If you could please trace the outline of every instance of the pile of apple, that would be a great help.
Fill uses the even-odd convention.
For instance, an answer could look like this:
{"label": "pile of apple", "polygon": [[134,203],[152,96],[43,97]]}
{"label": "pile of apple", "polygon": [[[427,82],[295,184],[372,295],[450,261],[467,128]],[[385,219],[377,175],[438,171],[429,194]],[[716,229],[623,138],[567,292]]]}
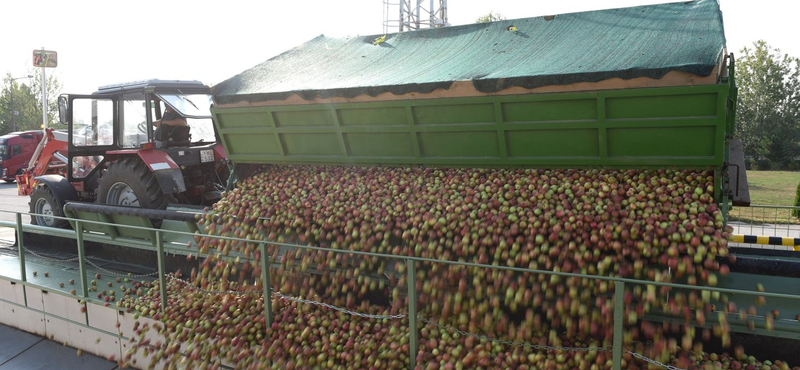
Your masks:
{"label": "pile of apple", "polygon": [[[652,170],[616,170],[458,169],[315,166],[268,166],[239,184],[199,220],[208,235],[244,238],[248,243],[200,236],[191,247],[210,254],[188,278],[197,289],[240,292],[214,295],[200,293],[174,281],[169,287],[170,301],[166,314],[157,313],[159,292],[151,287],[145,294],[127,296],[119,305],[143,311],[163,321],[164,343],[194,343],[193,348],[155,351],[154,361],[190,362],[202,368],[223,360],[240,368],[266,368],[268,362],[282,368],[340,368],[391,369],[408,367],[407,319],[364,319],[326,308],[272,298],[275,319],[271,328],[265,327],[263,299],[254,293],[262,291],[261,259],[269,257],[271,286],[282,294],[321,302],[359,312],[390,315],[407,313],[408,274],[406,260],[336,252],[345,250],[543,270],[712,286],[730,269],[717,258],[729,256],[722,214],[714,202],[713,173],[702,171]],[[430,262],[415,262],[418,314],[431,322],[421,322],[418,368],[609,368],[610,352],[547,351],[488,342],[457,333],[455,329],[496,339],[547,346],[606,347],[613,339],[614,282]],[[668,325],[646,321],[643,316],[654,311],[700,324],[714,311],[741,312],[723,295],[706,292],[675,292],[650,285],[634,285],[625,289],[625,344],[653,342],[639,353],[666,363],[693,365],[703,361],[719,361],[734,370],[742,356],[715,360],[702,353],[702,340],[714,335],[730,346],[729,330],[722,314],[714,330],[696,331],[692,325]],[[285,248],[275,244],[288,243],[322,247],[318,250]],[[646,364],[627,355],[626,368],[646,368]],[[260,255],[259,241],[269,241],[268,256]]]}

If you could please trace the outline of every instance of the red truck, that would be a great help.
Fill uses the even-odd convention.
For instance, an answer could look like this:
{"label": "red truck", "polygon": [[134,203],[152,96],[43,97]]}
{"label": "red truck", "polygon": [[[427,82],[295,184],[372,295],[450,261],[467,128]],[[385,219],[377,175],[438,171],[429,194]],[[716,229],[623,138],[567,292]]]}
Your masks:
{"label": "red truck", "polygon": [[0,136],[0,178],[6,182],[15,182],[15,176],[22,173],[22,170],[28,168],[30,160],[43,136],[42,130],[30,130],[32,131],[15,132]]}

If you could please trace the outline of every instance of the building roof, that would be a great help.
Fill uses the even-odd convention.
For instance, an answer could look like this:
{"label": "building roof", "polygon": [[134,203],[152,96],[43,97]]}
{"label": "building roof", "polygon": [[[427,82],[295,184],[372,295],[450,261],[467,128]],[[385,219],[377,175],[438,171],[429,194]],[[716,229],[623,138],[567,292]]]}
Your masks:
{"label": "building roof", "polygon": [[631,79],[638,77],[660,78],[672,71],[682,71],[701,76],[709,76],[718,64],[725,45],[722,15],[717,0],[692,1],[557,15],[553,17],[536,17],[398,33],[386,35],[385,42],[376,45],[372,42],[382,34],[337,39],[321,35],[214,86],[215,101],[220,104],[284,99],[294,93],[305,99],[339,97],[350,98],[364,94],[372,96],[387,92],[399,95],[412,92],[426,93],[450,87],[454,81],[471,81],[477,91],[489,93],[515,86],[531,89],[543,86],[602,81],[611,78]]}

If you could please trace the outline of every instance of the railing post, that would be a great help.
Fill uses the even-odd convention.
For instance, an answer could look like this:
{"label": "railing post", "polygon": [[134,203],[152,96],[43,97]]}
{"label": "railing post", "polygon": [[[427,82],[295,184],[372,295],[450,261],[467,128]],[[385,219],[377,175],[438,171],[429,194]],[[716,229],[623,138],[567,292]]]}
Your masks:
{"label": "railing post", "polygon": [[416,360],[418,348],[417,310],[416,278],[415,263],[412,259],[406,259],[407,270],[408,304],[409,336],[409,349],[410,353],[409,362],[409,369],[414,369],[416,365]]}
{"label": "railing post", "polygon": [[87,274],[85,262],[85,252],[84,237],[82,221],[75,219],[75,225],[76,237],[78,252],[78,259],[79,265],[80,281],[82,292],[82,296],[87,299],[88,293]]}
{"label": "railing post", "polygon": [[155,234],[155,240],[157,252],[157,261],[159,284],[160,295],[161,301],[161,312],[165,313],[166,308],[167,304],[167,292],[165,272],[164,261],[164,247],[163,247],[161,231],[156,229]]}
{"label": "railing post", "polygon": [[[26,272],[25,255],[24,250],[23,237],[22,220],[22,216],[20,213],[16,213],[16,226],[17,242],[19,258],[21,279],[20,279],[24,284],[27,281]],[[23,284],[23,294],[25,306],[27,307],[27,298],[26,289]]]}
{"label": "railing post", "polygon": [[614,327],[612,352],[613,356],[613,370],[621,370],[621,365],[623,345],[623,331],[624,297],[624,289],[625,283],[621,281],[615,281],[614,308],[614,319],[613,323]]}
{"label": "railing post", "polygon": [[263,242],[259,244],[260,249],[262,268],[263,301],[265,312],[265,316],[266,330],[272,327],[272,313],[271,286],[269,274],[269,269],[270,265],[269,256],[267,252],[266,246]]}

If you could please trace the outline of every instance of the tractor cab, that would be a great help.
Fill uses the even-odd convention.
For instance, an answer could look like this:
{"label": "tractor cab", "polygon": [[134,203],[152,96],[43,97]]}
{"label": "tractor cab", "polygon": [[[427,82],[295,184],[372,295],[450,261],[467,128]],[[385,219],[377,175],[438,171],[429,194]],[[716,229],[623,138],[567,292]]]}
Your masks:
{"label": "tractor cab", "polygon": [[[43,197],[52,192],[52,208],[58,210],[68,201],[94,202],[99,204],[157,209],[165,209],[170,204],[207,206],[219,199],[229,172],[227,159],[223,148],[218,142],[210,111],[211,101],[210,88],[198,81],[148,80],[101,87],[90,95],[63,95],[59,97],[60,121],[68,125],[67,156],[65,176],[52,175],[37,177],[41,184]],[[32,194],[32,213],[41,213],[33,207],[34,194]]]}

